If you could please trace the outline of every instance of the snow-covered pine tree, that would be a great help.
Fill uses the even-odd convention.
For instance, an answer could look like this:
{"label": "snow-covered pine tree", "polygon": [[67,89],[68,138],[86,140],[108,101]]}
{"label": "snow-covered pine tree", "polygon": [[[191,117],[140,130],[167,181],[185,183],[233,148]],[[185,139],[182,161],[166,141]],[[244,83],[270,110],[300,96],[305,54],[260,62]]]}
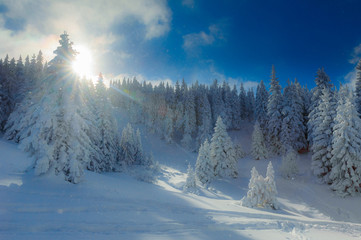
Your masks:
{"label": "snow-covered pine tree", "polygon": [[24,93],[25,77],[25,72],[24,65],[22,59],[22,57],[20,56],[16,64],[16,74],[15,99],[14,98],[15,105],[15,109],[19,103],[24,99],[26,93]]}
{"label": "snow-covered pine tree", "polygon": [[253,121],[254,117],[255,101],[253,89],[249,89],[247,93],[246,102],[246,114],[249,121]]}
{"label": "snow-covered pine tree", "polygon": [[273,166],[271,161],[270,161],[267,167],[267,169],[265,181],[266,188],[264,200],[264,203],[266,207],[269,207],[273,209],[278,209],[278,202],[276,197],[278,192],[277,191],[276,184],[274,178],[274,171]]}
{"label": "snow-covered pine tree", "polygon": [[271,82],[270,92],[271,94],[268,99],[267,112],[268,121],[267,130],[267,139],[271,149],[270,148],[271,152],[277,155],[281,153],[283,150],[281,142],[281,138],[282,120],[282,104],[283,100],[282,98],[281,87],[277,78],[276,78],[274,65],[272,67]]}
{"label": "snow-covered pine tree", "polygon": [[222,87],[222,97],[224,104],[224,110],[223,108],[224,114],[224,124],[226,125],[227,129],[231,129],[232,127],[232,111],[233,105],[231,91],[229,84],[224,81]]}
{"label": "snow-covered pine tree", "polygon": [[337,115],[335,121],[332,145],[332,156],[331,160],[332,168],[329,176],[332,183],[331,188],[337,192],[340,196],[353,195],[357,192],[361,192],[361,124],[361,120],[356,109],[353,96],[345,89],[340,89],[337,111]]}
{"label": "snow-covered pine tree", "polygon": [[172,109],[168,107],[167,110],[164,120],[163,125],[164,129],[163,130],[163,137],[167,143],[172,143],[173,139],[173,133],[174,129],[173,124],[173,113]]}
{"label": "snow-covered pine tree", "polygon": [[255,167],[252,168],[251,173],[251,178],[249,184],[249,189],[246,196],[241,199],[241,205],[248,207],[255,207],[270,208],[275,210],[279,208],[277,198],[276,199],[277,191],[276,186],[274,180],[274,171],[271,162],[268,164],[266,178],[265,178],[258,173]]}
{"label": "snow-covered pine tree", "polygon": [[264,201],[263,197],[265,188],[265,183],[264,178],[260,175],[259,174],[255,167],[253,167],[251,171],[251,177],[248,186],[249,189],[246,196],[241,199],[241,205],[247,207],[263,207],[263,203]]}
{"label": "snow-covered pine tree", "polygon": [[64,175],[65,180],[74,183],[79,183],[83,174],[83,169],[87,164],[91,152],[94,147],[91,140],[87,134],[89,131],[87,123],[84,117],[84,113],[87,108],[81,93],[79,80],[71,71],[71,63],[74,59],[76,53],[73,49],[66,32],[60,36],[60,45],[54,52],[57,56],[49,63],[51,71],[47,78],[44,82],[46,91],[40,98],[40,101],[33,105],[25,111],[24,118],[19,123],[19,130],[22,148],[35,157],[35,173],[40,174],[51,172]]}
{"label": "snow-covered pine tree", "polygon": [[355,102],[358,113],[361,114],[361,61],[360,59],[356,67],[356,78],[355,89],[355,93],[356,97]]}
{"label": "snow-covered pine tree", "polygon": [[267,122],[268,122],[267,117],[267,109],[269,94],[263,82],[263,80],[262,79],[260,83],[257,87],[255,105],[255,120],[258,122],[264,136],[266,136]]}
{"label": "snow-covered pine tree", "polygon": [[263,134],[260,128],[260,126],[258,122],[256,122],[254,126],[254,130],[252,136],[252,146],[251,153],[255,160],[265,159],[268,158],[268,151],[265,142]]}
{"label": "snow-covered pine tree", "polygon": [[324,88],[321,95],[319,104],[316,109],[318,113],[314,121],[315,125],[314,130],[314,135],[312,149],[312,162],[311,167],[314,175],[318,176],[321,181],[326,183],[330,183],[329,175],[331,170],[332,144],[333,132],[334,120],[336,113],[336,106],[333,95],[330,88]]}
{"label": "snow-covered pine tree", "polygon": [[201,92],[198,101],[198,108],[199,124],[200,124],[198,128],[197,138],[196,140],[198,145],[200,146],[206,139],[210,139],[211,138],[212,130],[212,113],[209,101],[207,95],[205,91]]}
{"label": "snow-covered pine tree", "polygon": [[214,81],[210,88],[210,101],[212,113],[212,118],[213,122],[212,126],[217,120],[218,116],[224,117],[224,103],[222,98],[222,94],[221,90],[218,85],[218,81],[216,80],[214,80]]}
{"label": "snow-covered pine tree", "polygon": [[236,85],[234,85],[232,90],[231,93],[231,97],[232,115],[232,128],[235,129],[240,129],[241,125],[241,116],[239,98],[237,91]]}
{"label": "snow-covered pine tree", "polygon": [[206,139],[204,143],[200,146],[196,163],[196,168],[195,170],[197,178],[201,183],[206,184],[208,183],[215,177],[214,174],[215,163],[211,160],[210,155],[210,145],[207,139]]}
{"label": "snow-covered pine tree", "polygon": [[183,129],[184,129],[183,137],[181,141],[182,145],[187,149],[191,151],[196,151],[195,147],[193,143],[193,136],[195,135],[196,131],[196,121],[195,102],[194,95],[192,90],[190,90],[185,93],[184,112],[184,125]]}
{"label": "snow-covered pine tree", "polygon": [[91,136],[94,138],[95,144],[99,150],[98,154],[91,159],[88,164],[88,169],[92,171],[98,172],[102,172],[113,171],[116,167],[116,163],[118,155],[118,145],[119,143],[118,130],[115,119],[112,114],[112,107],[110,101],[107,96],[108,94],[104,83],[102,74],[100,72],[98,79],[98,81],[95,87],[95,113],[93,116],[95,119],[95,126],[94,126],[96,130],[95,135]]}
{"label": "snow-covered pine tree", "polygon": [[325,73],[324,68],[320,68],[322,69],[318,69],[317,74],[315,79],[316,87],[312,89],[312,93],[311,104],[308,119],[309,119],[308,124],[308,139],[310,143],[311,147],[313,143],[314,134],[313,131],[316,126],[315,119],[316,119],[318,114],[317,107],[319,104],[320,97],[324,88],[331,88],[332,86],[329,76]]}
{"label": "snow-covered pine tree", "polygon": [[238,175],[236,154],[235,152],[233,143],[226,130],[226,126],[224,125],[221,117],[218,117],[210,145],[210,158],[213,163],[215,163],[215,176],[222,177],[232,177],[236,178]]}
{"label": "snow-covered pine tree", "polygon": [[1,97],[0,102],[0,131],[3,131],[6,123],[10,114],[12,111],[12,100],[10,83],[9,82],[11,77],[9,77],[11,71],[10,67],[9,58],[7,54],[5,58],[2,65],[2,69],[0,81],[1,88],[0,97]]}
{"label": "snow-covered pine tree", "polygon": [[132,165],[136,162],[135,156],[136,154],[136,149],[135,136],[134,131],[130,123],[128,123],[126,127],[123,129],[120,142],[120,158],[118,159],[118,163],[119,165],[124,167],[128,167]]}
{"label": "snow-covered pine tree", "polygon": [[197,185],[196,180],[196,176],[194,171],[190,164],[189,163],[187,171],[187,175],[186,182],[183,188],[184,191],[196,191]]}
{"label": "snow-covered pine tree", "polygon": [[247,117],[246,100],[247,98],[246,92],[244,88],[243,83],[241,83],[240,88],[239,99],[240,115],[242,120],[245,120]]}
{"label": "snow-covered pine tree", "polygon": [[291,149],[287,151],[285,155],[282,156],[282,163],[280,168],[281,174],[284,178],[288,179],[292,179],[296,175],[298,174],[297,160],[298,160],[297,152],[295,150]]}
{"label": "snow-covered pine tree", "polygon": [[138,165],[145,165],[149,164],[147,162],[146,155],[144,154],[143,147],[141,139],[141,134],[139,129],[137,129],[135,133],[135,164]]}
{"label": "snow-covered pine tree", "polygon": [[236,158],[237,160],[245,157],[246,155],[246,153],[241,145],[242,144],[234,144],[235,154],[236,152]]}
{"label": "snow-covered pine tree", "polygon": [[310,91],[306,88],[308,87],[301,87],[301,86],[296,78],[295,81],[296,90],[301,99],[302,105],[302,113],[303,123],[304,133],[302,137],[303,139],[304,137],[303,141],[302,139],[299,140],[300,142],[305,141],[306,145],[306,149],[308,149],[308,129],[307,125],[308,121],[309,110],[311,103],[311,99],[312,95]]}
{"label": "snow-covered pine tree", "polygon": [[302,104],[302,98],[300,97],[295,84],[288,82],[288,86],[284,90],[283,98],[282,115],[281,140],[282,145],[286,149],[291,148],[297,151],[303,148],[306,148],[307,144],[305,136],[305,127],[303,123]]}

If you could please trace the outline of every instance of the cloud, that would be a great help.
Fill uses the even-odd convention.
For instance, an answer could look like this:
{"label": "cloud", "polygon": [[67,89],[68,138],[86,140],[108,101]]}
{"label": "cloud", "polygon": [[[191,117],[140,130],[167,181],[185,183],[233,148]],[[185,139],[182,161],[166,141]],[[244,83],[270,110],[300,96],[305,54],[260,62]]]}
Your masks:
{"label": "cloud", "polygon": [[349,62],[352,64],[356,64],[361,58],[361,44],[357,46],[353,49],[353,51],[351,55],[351,59],[349,59]]}
{"label": "cloud", "polygon": [[194,0],[183,0],[182,3],[182,5],[187,7],[190,8],[194,8],[195,3]]}
{"label": "cloud", "polygon": [[198,33],[194,33],[188,34],[183,36],[183,48],[187,51],[193,51],[202,46],[212,45],[217,40],[224,40],[225,38],[223,34],[221,26],[217,24],[213,24],[208,27],[208,31],[206,32],[202,31]]}
{"label": "cloud", "polygon": [[351,71],[345,75],[344,79],[345,85],[349,86],[351,89],[355,89],[356,78],[357,74],[356,69],[352,70],[354,71]]}
{"label": "cloud", "polygon": [[[355,67],[353,69],[344,76],[344,81],[346,85],[353,89],[355,89],[355,86],[357,74]],[[354,65],[358,63],[360,61],[361,57],[361,44],[357,46],[356,46],[351,54],[351,57],[348,62]]]}
{"label": "cloud", "polygon": [[[69,33],[71,40],[79,44],[84,43],[93,49],[97,49],[101,52],[104,52],[98,49],[109,49],[107,47],[115,42],[121,41],[122,37],[112,33],[115,25],[121,23],[126,23],[130,18],[134,19],[144,27],[144,39],[148,40],[162,36],[170,30],[171,12],[165,0],[110,0],[106,1],[90,0],[86,1],[78,0],[55,1],[37,0],[28,0],[16,1],[6,1],[6,12],[0,14],[0,53],[2,56],[8,53],[19,55],[24,53],[28,54],[41,49],[46,51],[46,47],[58,45],[58,36],[65,30]],[[18,24],[14,29],[9,24],[9,19]]]}

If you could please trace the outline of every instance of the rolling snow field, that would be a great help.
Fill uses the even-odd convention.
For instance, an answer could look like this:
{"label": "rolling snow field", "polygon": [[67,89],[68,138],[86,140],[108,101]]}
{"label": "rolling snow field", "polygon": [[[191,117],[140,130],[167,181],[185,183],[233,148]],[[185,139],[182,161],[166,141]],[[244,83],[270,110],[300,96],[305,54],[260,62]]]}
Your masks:
{"label": "rolling snow field", "polygon": [[[37,177],[31,168],[31,160],[19,150],[16,144],[0,139],[0,239],[37,239],[195,239],[328,239],[361,239],[361,196],[341,198],[337,196],[325,185],[320,185],[310,171],[311,153],[301,155],[298,164],[300,174],[294,180],[286,180],[281,177],[278,170],[281,164],[281,157],[267,160],[253,160],[249,155],[238,162],[239,174],[238,179],[223,179],[215,181],[208,187],[199,187],[196,193],[182,191],[186,178],[186,171],[189,163],[194,166],[197,155],[186,151],[176,144],[167,144],[158,137],[142,131],[143,150],[153,153],[155,159],[160,163],[161,169],[157,182],[153,184],[142,182],[124,173],[114,173],[98,174],[87,171],[82,182],[75,185],[64,181],[62,177],[48,175]],[[261,175],[265,175],[269,160],[274,164],[280,210],[273,210],[241,207],[240,200],[247,193],[251,167],[255,166]],[[236,143],[240,142],[247,153],[250,149],[250,135],[253,127],[249,126],[240,131],[230,132],[231,136]]]}

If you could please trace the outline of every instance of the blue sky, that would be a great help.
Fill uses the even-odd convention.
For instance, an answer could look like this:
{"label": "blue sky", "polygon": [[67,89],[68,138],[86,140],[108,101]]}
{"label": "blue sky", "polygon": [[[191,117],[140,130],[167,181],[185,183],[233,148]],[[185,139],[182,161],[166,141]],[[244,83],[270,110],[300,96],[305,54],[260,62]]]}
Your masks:
{"label": "blue sky", "polygon": [[200,0],[172,0],[168,1],[146,0],[111,0],[104,3],[95,0],[83,1],[45,1],[41,0],[25,1],[0,1],[0,53],[2,57],[7,53],[17,58],[20,54],[32,54],[42,49],[48,59],[52,57],[51,52],[56,48],[58,35],[66,30],[75,44],[86,46],[90,49],[94,58],[94,73],[101,71],[108,77],[136,76],[140,79],[157,81],[164,80],[175,82],[184,78],[188,82],[198,81],[210,84],[215,78],[221,81],[226,80],[233,84],[243,82],[247,86],[251,87],[261,80],[268,82],[272,63],[276,66],[277,75],[284,86],[289,79],[297,78],[303,85],[314,86],[313,80],[317,69],[323,66],[336,86],[340,82],[346,83],[352,81],[354,65],[361,55],[361,32],[359,28],[361,21],[361,2],[356,0],[285,1],[229,0],[222,1]]}

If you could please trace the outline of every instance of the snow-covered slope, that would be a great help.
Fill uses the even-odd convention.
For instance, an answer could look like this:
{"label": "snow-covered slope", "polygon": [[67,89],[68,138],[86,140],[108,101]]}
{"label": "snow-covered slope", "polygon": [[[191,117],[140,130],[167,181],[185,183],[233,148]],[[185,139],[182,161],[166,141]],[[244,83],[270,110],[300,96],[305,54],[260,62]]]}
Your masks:
{"label": "snow-covered slope", "polygon": [[[283,180],[277,172],[281,162],[279,158],[271,159],[274,165],[281,209],[276,211],[247,208],[239,205],[239,200],[246,194],[251,169],[254,165],[263,176],[269,161],[256,161],[247,157],[238,162],[240,178],[233,180],[226,179],[215,181],[208,189],[200,188],[198,194],[181,192],[186,178],[187,163],[194,164],[197,157],[195,153],[190,153],[175,144],[168,145],[157,137],[143,132],[143,145],[146,151],[153,152],[155,159],[159,161],[162,167],[162,172],[156,184],[140,182],[125,174],[116,173],[98,174],[91,172],[86,172],[84,181],[76,185],[66,182],[60,177],[48,176],[36,177],[30,167],[31,161],[13,144],[0,139],[0,239],[216,239],[358,239],[361,235],[361,218],[360,197],[342,199],[334,195],[326,185],[319,185],[310,172],[310,155],[302,155],[299,163],[300,175],[294,180]],[[240,142],[247,153],[250,149],[250,127],[246,126],[241,132],[232,132],[231,136],[236,142]]]}

